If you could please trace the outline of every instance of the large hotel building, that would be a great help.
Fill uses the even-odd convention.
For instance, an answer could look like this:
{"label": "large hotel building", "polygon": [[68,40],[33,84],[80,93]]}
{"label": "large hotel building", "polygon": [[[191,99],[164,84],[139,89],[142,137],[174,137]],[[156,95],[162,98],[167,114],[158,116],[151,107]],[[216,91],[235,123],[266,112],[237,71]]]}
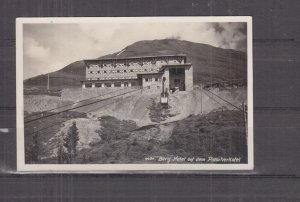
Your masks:
{"label": "large hotel building", "polygon": [[178,55],[149,56],[141,57],[111,58],[105,59],[85,60],[86,68],[86,79],[82,83],[82,88],[123,88],[137,86],[145,88],[161,90],[164,85],[165,91],[173,90],[188,91],[193,90],[193,71],[192,64],[186,62],[186,55]]}

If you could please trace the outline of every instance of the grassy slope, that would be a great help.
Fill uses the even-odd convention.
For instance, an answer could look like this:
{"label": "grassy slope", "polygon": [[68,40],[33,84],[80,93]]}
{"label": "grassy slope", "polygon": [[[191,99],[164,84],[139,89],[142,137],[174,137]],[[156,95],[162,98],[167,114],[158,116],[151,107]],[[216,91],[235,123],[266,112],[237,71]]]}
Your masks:
{"label": "grassy slope", "polygon": [[[199,157],[203,158],[214,157],[221,157],[225,158],[232,157],[241,157],[241,162],[247,162],[246,139],[241,114],[236,111],[224,111],[211,113],[202,117],[200,116],[192,116],[186,119],[167,124],[155,125],[132,131],[124,131],[118,120],[112,121],[107,126],[106,130],[111,130],[118,125],[118,136],[114,136],[112,140],[108,141],[104,141],[100,144],[94,146],[89,149],[81,151],[81,153],[76,161],[81,162],[81,155],[90,156],[87,162],[98,163],[160,163],[156,161],[145,161],[145,158],[151,156],[161,156],[174,158],[175,156],[186,157]],[[162,129],[164,127],[173,128],[168,132],[171,134],[163,134]],[[167,138],[161,137],[163,135],[167,135]]]}
{"label": "grassy slope", "polygon": [[[180,54],[187,54],[188,62],[193,63],[194,71],[194,83],[203,83],[218,82],[233,79],[246,78],[246,63],[247,59],[245,53],[233,50],[224,49],[218,48],[208,45],[173,39],[162,39],[164,40],[140,41],[135,43],[125,48],[125,51],[120,54],[116,53],[100,57],[98,58],[115,58],[119,57],[142,56],[157,55]],[[80,80],[85,79],[85,66],[83,61],[77,61],[72,63],[58,71],[50,74],[50,86],[60,88],[80,85]],[[25,86],[47,86],[47,75],[40,75],[24,81]]]}
{"label": "grassy slope", "polygon": [[[225,158],[232,157],[241,157],[241,163],[247,162],[246,137],[243,122],[243,118],[240,112],[228,110],[223,112],[213,112],[203,116],[198,115],[192,116],[182,120],[171,123],[151,125],[147,127],[138,128],[133,121],[122,121],[110,116],[101,117],[101,130],[98,132],[102,139],[98,144],[94,144],[89,148],[80,150],[77,157],[73,163],[165,163],[167,162],[147,161],[144,159],[150,156],[159,156],[173,158],[177,156],[182,157],[199,157],[203,158],[214,157],[221,157]],[[54,162],[56,159],[48,159],[49,162]]]}

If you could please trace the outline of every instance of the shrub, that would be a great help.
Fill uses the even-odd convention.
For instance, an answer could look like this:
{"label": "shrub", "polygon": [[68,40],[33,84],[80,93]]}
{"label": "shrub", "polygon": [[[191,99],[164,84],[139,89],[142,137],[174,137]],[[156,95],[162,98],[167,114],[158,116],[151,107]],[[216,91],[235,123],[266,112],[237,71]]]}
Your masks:
{"label": "shrub", "polygon": [[72,126],[69,129],[66,136],[63,138],[64,142],[63,146],[64,145],[66,147],[70,161],[72,161],[73,157],[75,157],[77,154],[77,149],[76,149],[79,139],[79,134],[78,129],[76,125],[76,122],[73,122]]}
{"label": "shrub", "polygon": [[39,160],[40,155],[42,151],[42,147],[40,142],[40,138],[39,137],[40,133],[33,133],[31,137],[27,139],[26,143],[25,152],[25,156],[26,162],[31,163],[37,163]]}
{"label": "shrub", "polygon": [[170,112],[169,108],[166,108],[161,105],[161,103],[157,103],[156,104],[155,99],[151,98],[152,102],[149,108],[148,106],[149,111],[150,109],[149,116],[149,117],[152,122],[159,123],[166,120],[167,118],[173,116],[170,113]]}

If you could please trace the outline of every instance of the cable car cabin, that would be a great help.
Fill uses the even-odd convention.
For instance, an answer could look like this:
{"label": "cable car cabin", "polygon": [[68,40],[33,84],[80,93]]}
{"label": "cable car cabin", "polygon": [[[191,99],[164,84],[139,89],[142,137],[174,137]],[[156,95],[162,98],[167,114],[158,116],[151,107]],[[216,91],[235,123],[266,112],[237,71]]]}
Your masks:
{"label": "cable car cabin", "polygon": [[169,97],[168,93],[161,93],[160,102],[162,106],[168,106],[168,95]]}

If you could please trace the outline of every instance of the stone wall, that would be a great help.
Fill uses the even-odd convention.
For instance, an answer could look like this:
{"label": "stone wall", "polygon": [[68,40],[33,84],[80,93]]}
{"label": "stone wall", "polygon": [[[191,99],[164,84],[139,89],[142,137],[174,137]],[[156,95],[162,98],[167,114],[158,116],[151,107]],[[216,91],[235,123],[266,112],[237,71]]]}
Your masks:
{"label": "stone wall", "polygon": [[186,89],[184,90],[189,91],[193,90],[193,69],[192,64],[190,67],[185,69],[185,87]]}
{"label": "stone wall", "polygon": [[61,99],[65,101],[76,101],[88,99],[94,97],[101,99],[108,97],[109,97],[123,93],[136,90],[141,89],[141,87],[134,87],[120,88],[114,87],[116,88],[89,88],[85,89],[79,88],[71,88],[63,89],[61,93]]}

